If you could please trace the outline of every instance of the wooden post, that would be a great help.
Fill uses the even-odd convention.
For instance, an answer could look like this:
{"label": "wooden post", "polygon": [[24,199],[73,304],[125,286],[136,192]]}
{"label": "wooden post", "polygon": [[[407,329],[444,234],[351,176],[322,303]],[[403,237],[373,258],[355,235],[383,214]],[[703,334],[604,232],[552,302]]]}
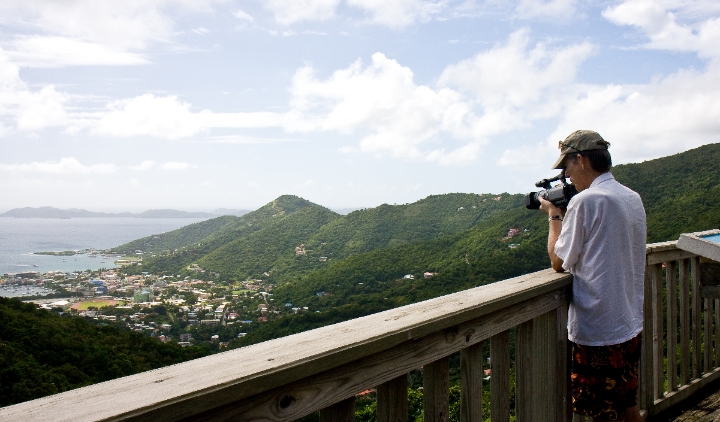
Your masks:
{"label": "wooden post", "polygon": [[510,335],[509,331],[504,331],[490,338],[490,366],[491,370],[490,391],[491,420],[498,422],[509,422],[510,418]]}
{"label": "wooden post", "polygon": [[652,265],[645,266],[644,295],[644,300],[643,311],[644,315],[643,328],[644,337],[641,346],[639,402],[640,408],[646,410],[651,408],[654,402],[653,363],[653,333],[654,329],[653,314]]}
{"label": "wooden post", "polygon": [[715,329],[715,337],[713,342],[715,349],[714,362],[714,366],[716,367],[720,366],[720,299],[716,299],[712,302],[714,302]]}
{"label": "wooden post", "polygon": [[654,364],[653,369],[654,399],[657,400],[663,396],[664,372],[664,359],[663,352],[664,344],[663,319],[662,270],[662,264],[659,263],[652,266],[653,299],[653,360]]}
{"label": "wooden post", "polygon": [[557,333],[556,312],[555,311],[533,318],[532,347],[534,360],[532,366],[532,421],[557,422],[558,396],[556,392],[558,387],[556,367],[557,361]]}
{"label": "wooden post", "polygon": [[461,422],[483,422],[483,410],[482,406],[483,398],[483,343],[482,341],[461,350],[461,359],[460,363],[461,367],[461,409],[460,418]]}
{"label": "wooden post", "polygon": [[711,371],[712,331],[712,317],[711,319],[712,308],[710,299],[703,299],[704,315],[704,330],[703,353],[704,373],[707,373]]}
{"label": "wooden post", "polygon": [[407,373],[377,387],[377,422],[406,422],[408,418],[408,399],[407,392],[408,384]]}
{"label": "wooden post", "polygon": [[680,343],[681,347],[680,368],[680,385],[687,385],[690,381],[690,305],[690,281],[688,277],[689,269],[689,259],[684,259],[680,261],[679,270],[680,298]]}
{"label": "wooden post", "polygon": [[668,392],[676,391],[677,387],[677,294],[677,278],[676,271],[677,269],[675,261],[670,261],[665,263],[666,269],[667,313],[667,334],[666,338],[667,344],[668,376]]}
{"label": "wooden post", "polygon": [[353,396],[334,404],[324,409],[321,409],[319,413],[319,418],[320,422],[355,422],[355,397]]}
{"label": "wooden post", "polygon": [[424,422],[447,422],[449,417],[449,359],[445,357],[431,363],[424,365],[423,372],[423,392]]}
{"label": "wooden post", "polygon": [[534,420],[534,416],[532,412],[533,374],[532,367],[535,356],[532,349],[533,325],[533,320],[521,324],[516,327],[516,356],[515,363],[516,387],[515,391],[516,405],[516,420],[521,421],[530,421]]}
{"label": "wooden post", "polygon": [[700,377],[702,373],[700,366],[701,366],[701,301],[699,281],[699,258],[694,256],[691,260],[692,299],[692,308],[691,312],[692,318],[692,331],[693,335],[692,342],[693,347],[692,354],[692,378],[696,379]]}
{"label": "wooden post", "polygon": [[555,389],[557,395],[556,402],[557,407],[555,413],[557,415],[556,420],[559,422],[570,422],[572,418],[572,405],[570,396],[569,379],[569,370],[570,360],[568,336],[567,326],[568,318],[568,306],[562,306],[556,309],[556,346],[557,350],[556,359],[556,366],[555,370],[557,375],[556,382],[557,385]]}

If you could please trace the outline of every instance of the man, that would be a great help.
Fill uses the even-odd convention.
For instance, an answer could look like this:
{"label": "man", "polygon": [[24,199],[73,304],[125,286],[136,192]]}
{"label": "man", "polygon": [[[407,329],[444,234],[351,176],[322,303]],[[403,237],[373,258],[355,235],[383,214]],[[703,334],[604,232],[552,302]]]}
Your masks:
{"label": "man", "polygon": [[574,413],[593,417],[595,421],[616,420],[641,421],[636,399],[641,332],[643,325],[643,293],[646,235],[645,212],[639,195],[616,181],[609,171],[612,164],[607,142],[595,131],[580,130],[573,133],[560,143],[561,154],[553,168],[563,169],[579,193],[570,200],[566,211],[541,198],[541,210],[549,216],[548,252],[553,269],[559,272],[569,270],[573,275],[573,296],[570,303],[568,318],[568,337],[572,345],[571,386]]}

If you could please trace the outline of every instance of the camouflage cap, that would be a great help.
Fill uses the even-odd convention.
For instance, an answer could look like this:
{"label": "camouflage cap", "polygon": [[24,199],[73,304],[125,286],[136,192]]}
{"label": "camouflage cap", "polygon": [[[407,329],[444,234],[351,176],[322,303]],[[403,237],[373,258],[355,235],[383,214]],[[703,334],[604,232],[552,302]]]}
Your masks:
{"label": "camouflage cap", "polygon": [[553,166],[554,169],[560,169],[565,167],[563,162],[567,154],[575,153],[584,151],[605,149],[606,151],[610,144],[601,137],[599,133],[589,130],[577,130],[568,136],[564,141],[560,141],[558,147],[560,150],[561,155],[560,156]]}

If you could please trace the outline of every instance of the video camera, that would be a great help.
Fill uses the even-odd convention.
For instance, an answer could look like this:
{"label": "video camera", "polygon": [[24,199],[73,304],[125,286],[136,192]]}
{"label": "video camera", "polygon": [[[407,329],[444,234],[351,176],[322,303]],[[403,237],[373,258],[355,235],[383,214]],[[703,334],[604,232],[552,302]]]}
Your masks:
{"label": "video camera", "polygon": [[[556,176],[549,179],[543,179],[534,185],[544,189],[537,192],[530,192],[525,197],[525,205],[527,209],[539,209],[540,205],[539,197],[549,201],[559,208],[566,208],[571,198],[578,193],[574,185],[567,183],[564,169]],[[561,182],[553,187],[551,183],[559,180]]]}

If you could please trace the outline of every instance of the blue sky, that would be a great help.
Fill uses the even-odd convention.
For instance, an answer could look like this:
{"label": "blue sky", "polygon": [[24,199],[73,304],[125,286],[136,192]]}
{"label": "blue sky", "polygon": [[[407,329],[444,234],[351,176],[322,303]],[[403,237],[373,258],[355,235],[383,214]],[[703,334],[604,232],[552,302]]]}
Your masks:
{"label": "blue sky", "polygon": [[136,211],[160,207],[208,211],[219,207],[254,209],[283,194],[294,194],[330,208],[362,207],[413,202],[434,193],[524,193],[534,189],[533,182],[554,173],[549,167],[557,156],[557,142],[576,129],[597,129],[610,143],[615,163],[639,162],[720,141],[720,8],[717,1],[629,1],[315,0],[182,0],[178,1],[4,0],[0,12],[0,211],[23,206],[77,207],[100,211]]}

